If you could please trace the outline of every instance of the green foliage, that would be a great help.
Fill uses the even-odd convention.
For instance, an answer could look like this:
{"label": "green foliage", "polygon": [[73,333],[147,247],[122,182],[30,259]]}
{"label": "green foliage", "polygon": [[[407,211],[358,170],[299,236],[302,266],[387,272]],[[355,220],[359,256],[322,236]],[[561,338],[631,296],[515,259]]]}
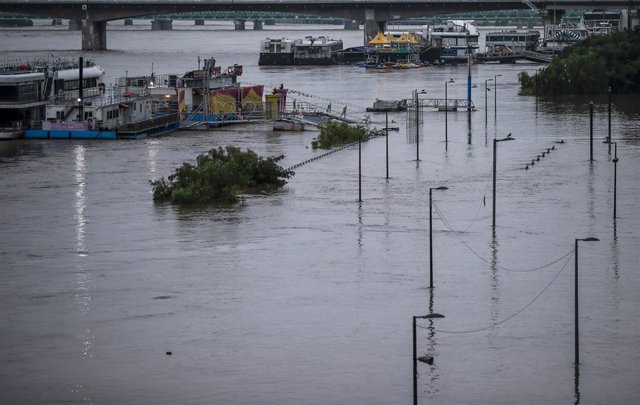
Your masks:
{"label": "green foliage", "polygon": [[366,141],[365,130],[362,126],[351,126],[344,122],[331,121],[325,126],[321,128],[320,135],[312,143],[312,149],[328,149],[335,146],[339,146],[355,142],[359,140]]}
{"label": "green foliage", "polygon": [[605,36],[596,36],[588,38],[564,49],[546,68],[534,76],[530,76],[525,72],[520,73],[518,77],[521,85],[520,95],[532,95],[536,94],[553,96],[558,95],[581,95],[602,94],[607,92],[610,86],[616,94],[640,93],[640,28],[636,26],[635,30],[628,30]]}
{"label": "green foliage", "polygon": [[175,204],[196,204],[209,203],[232,204],[238,202],[238,195],[244,193],[251,193],[274,190],[282,187],[288,182],[284,180],[294,176],[294,171],[284,169],[276,163],[284,158],[284,155],[264,159],[249,149],[243,153],[239,148],[229,146],[225,148],[219,147],[197,157],[196,165],[185,163],[166,179],[153,180],[149,182],[153,189],[153,199],[157,202],[168,201]]}

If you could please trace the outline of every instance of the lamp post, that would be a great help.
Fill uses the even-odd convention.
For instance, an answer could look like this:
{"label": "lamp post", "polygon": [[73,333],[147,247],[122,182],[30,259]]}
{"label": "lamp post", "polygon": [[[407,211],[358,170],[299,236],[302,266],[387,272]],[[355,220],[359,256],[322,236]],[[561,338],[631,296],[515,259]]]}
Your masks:
{"label": "lamp post", "polygon": [[414,91],[415,95],[416,115],[416,161],[419,161],[419,129],[421,121],[420,120],[420,113],[419,94],[425,94],[427,93],[423,88],[420,93],[419,93],[417,89]]}
{"label": "lamp post", "polygon": [[578,288],[578,242],[581,241],[589,242],[594,241],[598,241],[600,240],[592,236],[587,238],[579,239],[575,239],[574,258],[575,267],[574,280],[574,293],[575,315],[575,321],[574,319],[575,327],[575,365],[579,365],[579,311]]}
{"label": "lamp post", "polygon": [[488,83],[489,81],[493,81],[493,79],[486,79],[485,82],[485,126],[487,126],[488,118],[488,108],[487,95],[490,90],[488,87]]}
{"label": "lamp post", "polygon": [[499,139],[494,139],[493,142],[493,195],[492,202],[493,206],[492,213],[492,226],[495,232],[496,205],[496,177],[497,155],[497,143],[504,141],[510,141],[516,139],[511,137],[511,132],[505,138]]}
{"label": "lamp post", "polygon": [[501,77],[503,75],[499,74],[496,74],[498,75],[494,75],[494,115],[496,122],[497,120],[497,77]]}
{"label": "lamp post", "polygon": [[454,79],[449,79],[451,80],[445,81],[445,143],[448,143],[448,83],[454,83]]}
{"label": "lamp post", "polygon": [[589,104],[590,124],[590,162],[593,162],[593,114],[594,104],[592,100]]}
{"label": "lamp post", "polygon": [[[423,319],[444,318],[444,315],[437,313],[431,313],[426,315],[420,316],[413,316],[413,324],[412,322],[413,330],[413,401],[414,405],[417,405],[418,401],[417,400],[417,355],[416,332],[416,319]],[[430,359],[420,357],[420,360],[426,362]]]}
{"label": "lamp post", "polygon": [[609,148],[608,152],[610,156],[611,150],[611,144],[610,146],[611,140],[611,115],[612,111],[611,109],[612,93],[612,89],[610,85],[608,88],[608,132],[607,141],[609,144]]}
{"label": "lamp post", "polygon": [[619,160],[617,157],[617,142],[611,142],[609,143],[614,145],[614,157],[613,161],[614,165],[614,189],[613,218],[615,219],[617,216],[617,163]]}
{"label": "lamp post", "polygon": [[448,190],[449,187],[443,186],[432,188],[431,186],[429,189],[429,246],[430,268],[430,281],[429,288],[434,288],[433,283],[433,260],[432,237],[432,190]]}
{"label": "lamp post", "polygon": [[358,167],[359,193],[358,202],[362,202],[361,194],[362,184],[362,172],[361,167],[362,163],[361,154],[361,148],[362,134],[359,134],[358,137]]}

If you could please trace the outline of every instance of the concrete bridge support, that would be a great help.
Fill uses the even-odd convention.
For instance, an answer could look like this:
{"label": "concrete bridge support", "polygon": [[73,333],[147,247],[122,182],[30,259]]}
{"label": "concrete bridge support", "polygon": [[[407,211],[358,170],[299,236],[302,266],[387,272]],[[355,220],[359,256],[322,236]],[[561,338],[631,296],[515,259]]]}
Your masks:
{"label": "concrete bridge support", "polygon": [[379,32],[384,32],[385,28],[386,22],[385,20],[377,20],[375,16],[375,10],[371,9],[365,9],[365,22],[364,26],[365,34],[365,44],[370,40]]}
{"label": "concrete bridge support", "polygon": [[263,24],[261,20],[254,20],[253,23],[253,30],[262,30],[263,28]]}
{"label": "concrete bridge support", "polygon": [[151,29],[154,31],[159,31],[172,30],[172,20],[153,20],[151,25]]}
{"label": "concrete bridge support", "polygon": [[107,21],[100,21],[96,22],[88,20],[83,20],[81,29],[82,33],[82,50],[98,51],[107,49],[107,38],[106,33]]}
{"label": "concrete bridge support", "polygon": [[237,31],[241,30],[245,30],[246,26],[245,25],[245,21],[243,20],[237,20],[239,21],[234,21],[235,30]]}
{"label": "concrete bridge support", "polygon": [[82,22],[81,21],[77,21],[69,20],[68,25],[70,31],[76,31],[81,30],[82,24]]}
{"label": "concrete bridge support", "polygon": [[359,30],[360,26],[360,25],[357,21],[353,20],[345,20],[344,23],[344,29],[347,30]]}
{"label": "concrete bridge support", "polygon": [[194,23],[197,26],[204,26],[205,24],[205,20],[203,19],[196,19]]}
{"label": "concrete bridge support", "polygon": [[628,29],[632,29],[637,26],[640,25],[640,10],[638,9],[629,9],[628,12],[627,16],[628,20],[627,19]]}
{"label": "concrete bridge support", "polygon": [[132,26],[133,24],[133,19],[129,18],[124,20],[124,25],[127,26]]}

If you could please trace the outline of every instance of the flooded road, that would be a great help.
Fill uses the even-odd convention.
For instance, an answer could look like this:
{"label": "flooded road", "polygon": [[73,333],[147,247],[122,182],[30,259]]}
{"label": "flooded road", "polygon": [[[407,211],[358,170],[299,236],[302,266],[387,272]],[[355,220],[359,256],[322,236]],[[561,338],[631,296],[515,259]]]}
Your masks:
{"label": "flooded road", "polygon": [[[415,145],[406,134],[405,114],[389,114],[400,130],[389,134],[389,179],[385,178],[385,139],[377,137],[362,146],[362,202],[358,202],[358,148],[349,148],[300,167],[285,189],[273,195],[251,196],[234,209],[185,209],[152,203],[149,180],[170,175],[177,166],[216,146],[235,145],[265,156],[284,154],[286,167],[320,154],[309,147],[317,132],[274,133],[268,125],[254,124],[201,132],[179,132],[167,137],[137,141],[16,141],[0,143],[0,259],[1,404],[87,403],[184,404],[403,404],[412,401],[412,316],[438,311],[445,319],[418,320],[417,354],[434,356],[434,365],[418,364],[418,398],[424,404],[538,404],[543,403],[630,404],[640,396],[640,276],[638,272],[640,237],[640,113],[636,97],[613,96],[612,139],[618,143],[617,184],[617,218],[613,219],[613,156],[602,142],[607,134],[607,97],[594,97],[594,162],[590,162],[588,99],[544,100],[518,96],[517,73],[541,67],[529,65],[478,65],[473,67],[475,111],[469,129],[466,111],[448,113],[448,143],[444,143],[445,113],[425,110],[417,162]],[[361,44],[361,33],[326,27],[269,27],[263,31],[234,32],[228,23],[198,28],[174,23],[172,32],[153,32],[139,25],[130,30],[116,25],[108,32],[109,51],[83,53],[105,67],[109,78],[150,73],[179,73],[196,68],[197,57],[215,57],[220,65],[243,64],[242,82],[289,87],[340,104],[369,106],[377,99],[409,98],[414,89],[425,89],[430,97],[443,97],[447,79],[449,97],[465,98],[467,71],[462,65],[371,74],[355,67],[257,67],[259,41],[266,37],[320,35],[343,39],[346,47]],[[43,56],[79,57],[80,33],[46,27],[1,31],[1,59]],[[600,242],[579,242],[580,364],[578,379],[574,367],[574,242],[596,236]],[[497,143],[496,232],[492,228],[493,139],[512,133],[514,141]],[[448,186],[448,191],[433,191],[433,290],[429,289],[429,187]],[[499,81],[488,95],[488,121],[485,126],[484,80]]]}

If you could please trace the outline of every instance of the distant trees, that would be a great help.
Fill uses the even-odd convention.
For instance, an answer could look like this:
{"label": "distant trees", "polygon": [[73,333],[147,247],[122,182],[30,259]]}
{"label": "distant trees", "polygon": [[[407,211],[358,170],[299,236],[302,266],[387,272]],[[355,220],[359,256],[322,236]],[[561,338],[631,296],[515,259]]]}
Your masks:
{"label": "distant trees", "polygon": [[196,165],[185,163],[166,179],[154,180],[149,181],[153,189],[153,199],[157,202],[170,202],[176,204],[202,204],[206,203],[231,204],[238,202],[239,194],[271,191],[282,187],[288,182],[284,180],[294,176],[294,171],[284,169],[276,163],[284,158],[284,155],[264,159],[249,149],[244,153],[237,147],[228,146],[225,148],[219,147],[197,157]]}
{"label": "distant trees", "polygon": [[521,85],[520,95],[533,95],[537,93],[541,95],[585,95],[606,93],[610,86],[615,93],[640,93],[640,27],[636,27],[632,30],[626,30],[611,35],[601,36],[593,36],[564,49],[545,69],[532,76],[525,72],[521,72],[518,77]]}

